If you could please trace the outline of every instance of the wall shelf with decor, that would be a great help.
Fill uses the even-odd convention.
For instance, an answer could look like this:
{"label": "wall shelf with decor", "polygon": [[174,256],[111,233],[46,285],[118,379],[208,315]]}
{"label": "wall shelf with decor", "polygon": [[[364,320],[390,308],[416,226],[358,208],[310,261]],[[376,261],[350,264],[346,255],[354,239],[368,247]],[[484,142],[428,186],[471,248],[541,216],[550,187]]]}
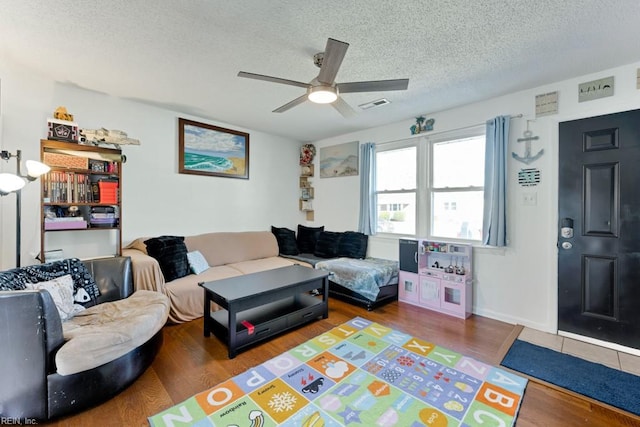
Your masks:
{"label": "wall shelf with decor", "polygon": [[[90,238],[81,239],[98,249],[91,250],[91,256],[119,256],[122,252],[122,211],[121,201],[122,165],[124,158],[121,150],[69,142],[49,140],[41,140],[41,161],[52,168],[42,177],[41,194],[41,228],[40,259],[42,263],[53,260],[47,255],[57,252],[59,248],[52,248],[50,236],[62,233],[95,232]],[[76,242],[79,235],[68,235],[63,240]],[[64,253],[65,257],[79,257],[84,254],[70,254]]]}
{"label": "wall shelf with decor", "polygon": [[307,165],[301,165],[301,170],[299,180],[299,188],[300,192],[299,203],[299,210],[305,212],[307,222],[308,221],[313,221],[314,219],[313,203],[312,202],[314,198],[314,189],[310,180],[314,175],[314,164],[309,164]]}

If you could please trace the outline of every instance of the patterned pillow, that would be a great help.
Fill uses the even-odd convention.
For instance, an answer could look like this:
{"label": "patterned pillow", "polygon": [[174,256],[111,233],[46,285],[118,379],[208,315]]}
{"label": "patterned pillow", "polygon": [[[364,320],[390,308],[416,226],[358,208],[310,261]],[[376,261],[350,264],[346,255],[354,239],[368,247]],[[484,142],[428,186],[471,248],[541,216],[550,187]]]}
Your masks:
{"label": "patterned pillow", "polygon": [[318,227],[307,227],[302,225],[298,225],[297,242],[297,246],[300,253],[315,253],[316,245],[318,239],[320,235],[320,233],[324,231],[324,226]]}
{"label": "patterned pillow", "polygon": [[160,237],[149,239],[144,242],[147,248],[148,255],[154,258],[158,261],[159,265],[164,277],[167,282],[186,276],[190,273],[190,268],[187,256],[187,249],[182,236],[160,236]]}
{"label": "patterned pillow", "polygon": [[324,258],[333,258],[338,256],[338,252],[339,244],[342,233],[336,232],[324,231],[320,233],[315,249],[314,255]]}
{"label": "patterned pillow", "polygon": [[296,241],[295,235],[295,231],[285,228],[279,228],[272,226],[271,229],[272,232],[275,236],[278,243],[279,253],[283,255],[298,255],[299,253]]}
{"label": "patterned pillow", "polygon": [[366,256],[368,241],[368,236],[362,233],[349,231],[343,233],[339,240],[337,257],[346,257],[360,259],[364,259]]}
{"label": "patterned pillow", "polygon": [[43,289],[49,292],[59,313],[61,321],[65,321],[71,318],[80,311],[84,310],[83,306],[74,303],[73,291],[74,287],[74,282],[71,275],[67,274],[49,281],[40,282],[33,284],[27,284],[26,289],[38,290]]}
{"label": "patterned pillow", "polygon": [[195,274],[199,274],[205,271],[210,268],[210,267],[201,252],[196,250],[192,252],[187,253],[188,260],[191,270]]}

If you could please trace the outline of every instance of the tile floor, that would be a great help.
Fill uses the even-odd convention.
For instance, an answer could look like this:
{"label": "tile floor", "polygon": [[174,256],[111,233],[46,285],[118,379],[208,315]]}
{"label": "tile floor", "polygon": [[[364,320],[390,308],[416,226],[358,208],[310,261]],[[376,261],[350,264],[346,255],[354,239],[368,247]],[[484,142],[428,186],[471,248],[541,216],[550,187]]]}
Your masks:
{"label": "tile floor", "polygon": [[518,339],[529,342],[533,344],[548,348],[577,357],[636,375],[640,375],[640,356],[637,356],[607,348],[561,336],[539,331],[525,327],[521,332]]}

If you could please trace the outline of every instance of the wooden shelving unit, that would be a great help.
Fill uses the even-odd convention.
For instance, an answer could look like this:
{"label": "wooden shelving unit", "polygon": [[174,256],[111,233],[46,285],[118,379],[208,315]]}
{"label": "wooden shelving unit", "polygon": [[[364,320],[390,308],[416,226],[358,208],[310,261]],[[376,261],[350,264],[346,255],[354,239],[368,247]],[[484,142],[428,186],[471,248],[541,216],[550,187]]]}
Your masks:
{"label": "wooden shelving unit", "polygon": [[70,233],[106,230],[116,234],[115,239],[98,232],[95,239],[105,240],[105,246],[111,246],[113,250],[102,255],[122,255],[122,213],[121,198],[122,176],[122,150],[70,142],[47,140],[41,140],[41,161],[51,167],[51,171],[41,178],[41,237],[40,258],[41,262],[47,262],[46,255],[47,251],[54,248],[47,248],[47,234],[52,233]]}
{"label": "wooden shelving unit", "polygon": [[314,219],[313,201],[314,197],[314,189],[310,180],[314,175],[314,164],[301,166],[301,171],[299,181],[300,198],[299,199],[299,210],[305,212],[307,221],[313,221]]}

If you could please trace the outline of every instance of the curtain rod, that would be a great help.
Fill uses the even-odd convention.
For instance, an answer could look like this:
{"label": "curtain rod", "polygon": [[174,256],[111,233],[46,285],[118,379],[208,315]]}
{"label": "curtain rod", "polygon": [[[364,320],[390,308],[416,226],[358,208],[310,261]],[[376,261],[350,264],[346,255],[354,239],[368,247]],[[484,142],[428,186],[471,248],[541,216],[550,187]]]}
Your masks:
{"label": "curtain rod", "polygon": [[[429,135],[437,135],[448,132],[453,132],[460,131],[481,126],[486,124],[486,120],[485,122],[477,124],[467,126],[459,128],[436,132],[430,132]],[[398,142],[414,138],[422,137],[428,135],[425,133],[418,133],[420,134],[411,135],[405,138],[401,138],[396,140],[382,142],[380,143],[375,143],[376,146],[380,146],[384,145]],[[510,116],[510,120],[525,117],[521,112],[520,114],[512,115]]]}

